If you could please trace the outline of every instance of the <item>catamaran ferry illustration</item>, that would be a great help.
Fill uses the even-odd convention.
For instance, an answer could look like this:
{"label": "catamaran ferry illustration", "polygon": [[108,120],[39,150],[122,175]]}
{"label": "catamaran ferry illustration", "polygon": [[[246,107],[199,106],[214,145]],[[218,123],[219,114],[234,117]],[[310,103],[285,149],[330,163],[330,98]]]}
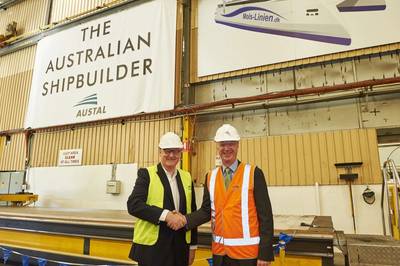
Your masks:
{"label": "catamaran ferry illustration", "polygon": [[[224,25],[244,30],[296,38],[341,45],[351,45],[351,38],[347,31],[331,13],[326,6],[321,3],[322,0],[223,0],[222,4],[218,4],[215,14],[215,22]],[[338,4],[337,8],[339,12],[359,11],[360,8],[365,10],[379,10],[375,7],[385,5],[384,0],[347,0]]]}
{"label": "catamaran ferry illustration", "polygon": [[337,9],[341,12],[355,12],[374,11],[378,11],[385,10],[386,8],[386,4],[385,0],[345,0],[337,5]]}

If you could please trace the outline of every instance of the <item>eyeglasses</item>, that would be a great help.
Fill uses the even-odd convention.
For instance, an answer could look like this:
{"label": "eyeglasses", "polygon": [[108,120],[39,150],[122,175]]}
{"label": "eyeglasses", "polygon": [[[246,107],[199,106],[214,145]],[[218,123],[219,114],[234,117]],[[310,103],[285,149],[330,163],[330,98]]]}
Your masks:
{"label": "eyeglasses", "polygon": [[181,153],[182,150],[180,149],[163,149],[163,153],[169,155],[169,154],[178,155],[180,153]]}
{"label": "eyeglasses", "polygon": [[234,147],[238,145],[238,142],[234,141],[228,141],[224,142],[220,142],[218,143],[218,147],[223,148],[230,148]]}

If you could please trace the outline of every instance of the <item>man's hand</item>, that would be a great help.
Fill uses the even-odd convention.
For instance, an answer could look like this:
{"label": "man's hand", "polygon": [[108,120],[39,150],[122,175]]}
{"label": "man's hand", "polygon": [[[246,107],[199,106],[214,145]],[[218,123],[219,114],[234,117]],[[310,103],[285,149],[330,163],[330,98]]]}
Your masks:
{"label": "man's hand", "polygon": [[192,265],[194,261],[196,249],[190,249],[189,252],[189,258],[188,265]]}
{"label": "man's hand", "polygon": [[170,210],[167,215],[165,220],[167,223],[168,227],[169,227],[174,230],[178,230],[185,226],[186,225],[186,221],[185,217],[181,214],[175,211],[171,212]]}
{"label": "man's hand", "polygon": [[271,265],[271,262],[267,261],[259,260],[258,258],[257,262],[257,266],[267,266]]}

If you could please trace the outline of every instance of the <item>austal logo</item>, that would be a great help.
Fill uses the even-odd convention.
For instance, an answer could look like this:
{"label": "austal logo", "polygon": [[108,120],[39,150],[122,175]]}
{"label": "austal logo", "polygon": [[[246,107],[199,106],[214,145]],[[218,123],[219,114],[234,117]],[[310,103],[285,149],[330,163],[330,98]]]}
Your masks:
{"label": "austal logo", "polygon": [[[98,115],[107,113],[106,112],[106,106],[98,106],[97,95],[98,94],[93,94],[86,97],[72,107],[85,106],[86,108],[79,109],[77,113],[76,112],[76,117],[86,117]],[[86,107],[89,106],[93,106],[94,104],[94,107]]]}

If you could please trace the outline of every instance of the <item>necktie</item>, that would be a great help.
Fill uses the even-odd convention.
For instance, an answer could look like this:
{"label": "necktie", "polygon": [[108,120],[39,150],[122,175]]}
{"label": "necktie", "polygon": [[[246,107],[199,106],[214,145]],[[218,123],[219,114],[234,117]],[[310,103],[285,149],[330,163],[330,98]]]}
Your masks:
{"label": "necktie", "polygon": [[226,169],[225,167],[224,174],[224,181],[226,190],[227,190],[231,181],[233,172],[232,171],[228,166]]}

